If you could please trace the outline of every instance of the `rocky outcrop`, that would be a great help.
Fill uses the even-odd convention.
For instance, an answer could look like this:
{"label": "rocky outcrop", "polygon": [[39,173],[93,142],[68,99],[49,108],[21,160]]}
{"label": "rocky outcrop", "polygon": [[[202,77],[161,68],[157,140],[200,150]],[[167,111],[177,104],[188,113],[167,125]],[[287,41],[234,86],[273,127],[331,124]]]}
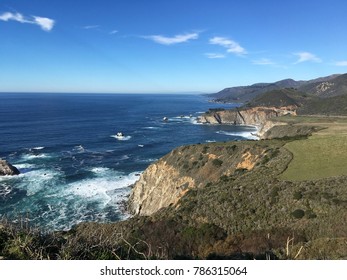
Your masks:
{"label": "rocky outcrop", "polygon": [[240,171],[251,170],[257,167],[257,163],[266,157],[267,151],[262,147],[254,144],[250,146],[247,142],[236,142],[194,145],[177,148],[170,153],[148,167],[135,184],[129,199],[129,209],[131,213],[142,215],[150,215],[164,207],[170,206],[178,207],[180,199],[191,189],[201,188],[218,181],[225,176],[232,176]]}
{"label": "rocky outcrop", "polygon": [[132,192],[130,199],[130,210],[132,213],[144,215],[150,215],[158,210],[171,204],[176,204],[179,199],[191,188],[195,187],[195,180],[189,176],[181,176],[179,171],[175,168],[163,160],[162,160],[148,167],[136,183]]}
{"label": "rocky outcrop", "polygon": [[20,174],[19,170],[15,167],[9,163],[5,160],[0,159],[0,176],[11,175],[16,175]]}
{"label": "rocky outcrop", "polygon": [[274,123],[268,120],[275,117],[287,115],[296,115],[296,106],[289,106],[287,107],[282,107],[278,108],[274,107],[254,107],[250,108],[229,110],[211,111],[197,118],[199,123],[212,124],[222,124],[243,125],[256,126],[258,129],[258,135],[261,139],[266,131],[271,128],[275,125],[279,125],[283,124],[278,122]]}

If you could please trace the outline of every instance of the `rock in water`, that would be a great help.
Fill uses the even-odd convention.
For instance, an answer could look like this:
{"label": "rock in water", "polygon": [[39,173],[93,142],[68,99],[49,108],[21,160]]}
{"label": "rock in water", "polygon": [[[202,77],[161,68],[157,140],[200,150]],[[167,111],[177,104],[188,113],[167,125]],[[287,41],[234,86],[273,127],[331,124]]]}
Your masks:
{"label": "rock in water", "polygon": [[16,175],[20,174],[19,170],[15,167],[9,163],[5,160],[1,160],[0,158],[0,176],[9,175]]}

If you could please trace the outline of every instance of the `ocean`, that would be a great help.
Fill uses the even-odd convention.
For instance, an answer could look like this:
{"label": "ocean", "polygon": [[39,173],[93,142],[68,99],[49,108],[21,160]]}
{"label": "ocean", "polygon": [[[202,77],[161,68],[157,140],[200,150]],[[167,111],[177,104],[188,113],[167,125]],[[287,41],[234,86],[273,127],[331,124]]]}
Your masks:
{"label": "ocean", "polygon": [[[21,174],[17,176],[0,176],[0,216],[16,222],[26,219],[30,224],[48,230],[66,230],[81,222],[91,221],[102,222],[113,222],[128,218],[129,214],[124,210],[124,204],[131,190],[131,186],[139,177],[146,167],[176,147],[189,144],[222,141],[240,140],[252,137],[251,133],[255,132],[255,128],[242,126],[210,125],[197,124],[196,117],[211,108],[231,108],[232,104],[224,105],[210,103],[204,95],[178,94],[64,94],[0,93],[0,158],[7,160],[19,169]],[[118,140],[116,136],[117,132],[122,132],[125,136]],[[168,120],[162,121],[165,116]]]}

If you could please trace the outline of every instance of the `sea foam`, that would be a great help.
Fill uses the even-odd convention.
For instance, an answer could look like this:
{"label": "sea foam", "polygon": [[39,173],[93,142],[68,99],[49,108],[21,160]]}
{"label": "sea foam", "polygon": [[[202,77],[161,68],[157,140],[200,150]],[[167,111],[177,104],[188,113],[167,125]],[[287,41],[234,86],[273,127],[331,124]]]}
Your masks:
{"label": "sea foam", "polygon": [[229,132],[220,130],[215,133],[231,136],[237,136],[252,140],[257,140],[260,138],[254,134],[258,131],[256,130],[252,131],[234,132]]}

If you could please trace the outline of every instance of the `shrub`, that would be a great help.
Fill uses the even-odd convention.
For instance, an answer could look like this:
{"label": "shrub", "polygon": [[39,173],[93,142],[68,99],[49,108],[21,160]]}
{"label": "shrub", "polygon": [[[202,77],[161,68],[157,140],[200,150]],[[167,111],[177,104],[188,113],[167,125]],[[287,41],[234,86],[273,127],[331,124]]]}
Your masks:
{"label": "shrub", "polygon": [[220,178],[221,181],[225,182],[229,181],[229,177],[226,175],[222,175]]}
{"label": "shrub", "polygon": [[217,167],[220,167],[223,163],[223,161],[219,159],[214,159],[212,162],[213,165]]}
{"label": "shrub", "polygon": [[204,154],[206,154],[209,148],[209,146],[204,146],[202,152]]}
{"label": "shrub", "polygon": [[308,219],[312,219],[317,217],[317,215],[311,210],[307,210],[305,214]]}
{"label": "shrub", "polygon": [[270,161],[270,157],[269,159],[268,155],[266,155],[263,157],[262,164],[265,164],[269,162]]}
{"label": "shrub", "polygon": [[296,209],[296,210],[291,213],[291,214],[294,218],[299,219],[303,218],[305,215],[305,211],[301,209]]}
{"label": "shrub", "polygon": [[301,191],[298,191],[293,194],[293,198],[296,200],[298,200],[302,199],[303,196]]}

